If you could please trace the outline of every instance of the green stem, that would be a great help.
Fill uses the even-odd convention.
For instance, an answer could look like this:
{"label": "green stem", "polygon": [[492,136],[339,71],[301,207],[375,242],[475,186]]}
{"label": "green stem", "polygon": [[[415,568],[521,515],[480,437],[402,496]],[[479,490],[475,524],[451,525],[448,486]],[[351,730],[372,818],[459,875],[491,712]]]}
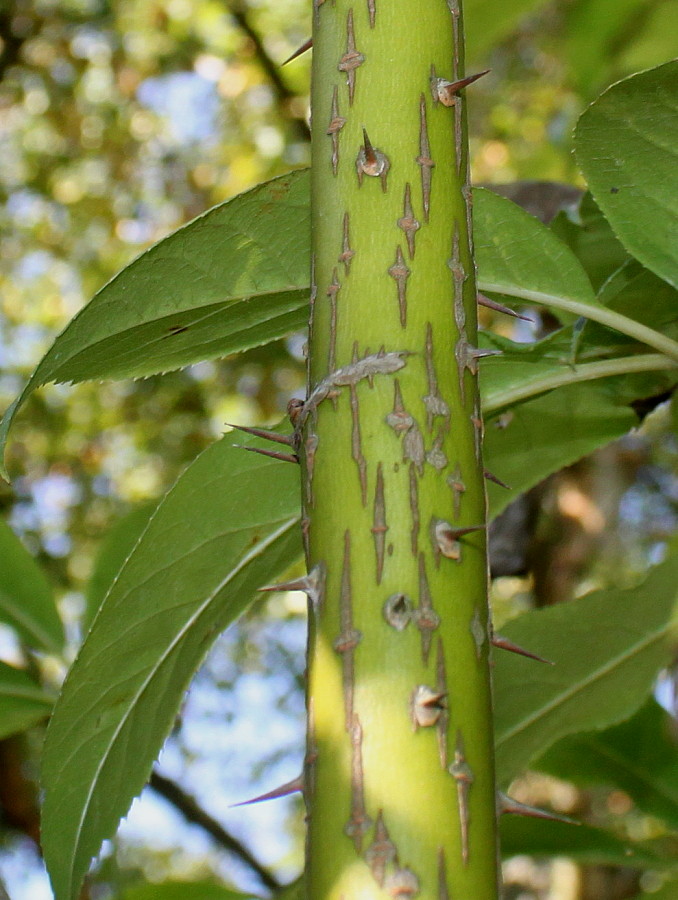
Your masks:
{"label": "green stem", "polygon": [[660,354],[647,354],[639,356],[626,357],[564,367],[561,371],[528,380],[518,385],[496,390],[484,399],[482,411],[486,414],[497,412],[507,407],[526,400],[543,393],[569,384],[611,376],[629,374],[666,369],[676,369],[678,362]]}
{"label": "green stem", "polygon": [[578,316],[582,316],[606,326],[654,348],[678,363],[678,342],[665,337],[658,332],[630,318],[605,307],[522,288],[508,289],[506,285],[487,282],[480,279],[478,283],[479,288],[484,292],[505,294],[537,304],[565,311]]}

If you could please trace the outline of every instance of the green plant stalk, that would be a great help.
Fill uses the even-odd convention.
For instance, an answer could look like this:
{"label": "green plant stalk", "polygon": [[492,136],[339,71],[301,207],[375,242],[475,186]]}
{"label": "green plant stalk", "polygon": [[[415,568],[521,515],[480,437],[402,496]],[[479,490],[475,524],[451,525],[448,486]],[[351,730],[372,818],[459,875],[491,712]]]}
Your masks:
{"label": "green plant stalk", "polygon": [[434,79],[458,80],[463,72],[461,12],[453,0],[414,5],[411,0],[317,1],[314,9],[312,220],[313,244],[308,399],[296,422],[303,467],[303,516],[312,610],[309,640],[308,731],[305,789],[309,818],[305,896],[318,900],[417,896],[429,900],[453,897],[493,900],[498,892],[496,818],[489,663],[485,499],[481,453],[482,428],[476,379],[476,290],[471,246],[467,143],[463,101]]}

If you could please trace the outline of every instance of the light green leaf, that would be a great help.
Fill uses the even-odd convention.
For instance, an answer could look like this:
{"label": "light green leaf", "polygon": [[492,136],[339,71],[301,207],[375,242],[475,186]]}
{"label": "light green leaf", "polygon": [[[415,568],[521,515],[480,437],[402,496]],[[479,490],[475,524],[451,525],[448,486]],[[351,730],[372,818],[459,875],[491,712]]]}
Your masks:
{"label": "light green leaf", "polygon": [[558,742],[535,764],[535,768],[581,785],[602,785],[625,791],[642,811],[665,821],[673,830],[678,830],[678,745],[674,721],[654,700],[650,700],[629,720],[604,731],[574,735]]}
{"label": "light green leaf", "polygon": [[474,193],[474,230],[479,290],[517,298],[574,316],[583,316],[631,337],[678,361],[678,343],[637,321],[603,306],[597,301],[589,278],[572,251],[552,231],[512,202],[487,190],[477,189]]}
{"label": "light green leaf", "polygon": [[0,739],[27,729],[47,717],[53,704],[53,699],[43,692],[39,685],[25,672],[0,661]]}
{"label": "light green leaf", "polygon": [[0,621],[14,628],[21,639],[33,648],[59,654],[64,642],[63,626],[57,611],[50,584],[38,564],[4,520],[0,520]]}
{"label": "light green leaf", "polygon": [[536,857],[566,856],[582,864],[599,865],[611,865],[647,869],[675,868],[675,858],[657,854],[652,846],[622,840],[610,832],[584,825],[574,825],[551,821],[530,819],[514,815],[506,815],[501,818],[500,827],[502,855],[506,857],[525,854]]}
{"label": "light green leaf", "polygon": [[678,288],[678,59],[621,81],[609,88],[582,115],[577,126],[575,140],[577,158],[594,197],[624,246],[649,269],[674,286]]}
{"label": "light green leaf", "polygon": [[589,278],[570,248],[537,219],[512,202],[486,189],[476,188],[473,195],[474,237],[479,286],[483,289],[529,300],[528,294],[558,297],[577,303],[595,303],[595,297]]}
{"label": "light green leaf", "polygon": [[136,506],[116,522],[106,536],[95,560],[93,571],[86,588],[86,608],[82,626],[88,627],[93,619],[112,583],[146,527],[157,505],[156,500]]}
{"label": "light green leaf", "polygon": [[271,180],[208,211],[149,249],[106,284],[69,324],[40,363],[19,398],[6,413],[0,428],[2,446],[16,411],[31,392],[44,383],[137,377],[172,370],[198,361],[220,357],[273,341],[305,325],[309,275],[309,173],[302,170]]}
{"label": "light green leaf", "polygon": [[121,895],[120,900],[257,900],[251,893],[241,893],[210,882],[192,882],[176,881],[155,884],[149,883],[135,886],[128,889]]}
{"label": "light green leaf", "polygon": [[48,731],[43,760],[43,848],[57,900],[70,900],[77,896],[81,880],[104,839],[111,836],[134,798],[141,790],[174,719],[190,679],[216,636],[244,610],[256,589],[286,569],[300,555],[298,467],[233,448],[231,434],[200,455],[161,502],[99,610],[89,634],[67,678]]}
{"label": "light green leaf", "polygon": [[631,715],[647,697],[658,671],[670,659],[669,632],[678,591],[678,555],[671,557],[651,571],[644,582],[632,590],[615,589],[594,592],[572,602],[530,612],[509,623],[501,631],[511,640],[554,662],[555,666],[547,666],[506,653],[496,653],[494,678],[497,775],[500,784],[505,784],[561,737],[581,731],[605,728]]}

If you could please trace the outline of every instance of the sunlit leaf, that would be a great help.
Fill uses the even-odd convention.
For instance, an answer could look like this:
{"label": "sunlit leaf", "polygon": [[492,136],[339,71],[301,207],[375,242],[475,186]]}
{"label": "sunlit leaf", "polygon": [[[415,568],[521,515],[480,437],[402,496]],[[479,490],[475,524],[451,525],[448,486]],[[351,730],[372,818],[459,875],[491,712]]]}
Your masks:
{"label": "sunlit leaf", "polygon": [[678,591],[678,556],[672,556],[653,570],[638,587],[628,590],[614,589],[594,592],[576,600],[525,614],[504,627],[501,632],[513,641],[554,662],[552,667],[499,651],[495,659],[495,724],[498,782],[505,784],[561,737],[581,731],[605,728],[631,715],[647,696],[658,671],[670,658],[669,632]]}
{"label": "sunlit leaf", "polygon": [[575,144],[578,160],[594,197],[624,246],[649,269],[674,286],[678,284],[678,59],[621,81],[609,88],[584,113],[577,124]]}
{"label": "sunlit leaf", "polygon": [[13,627],[21,639],[33,648],[57,653],[61,650],[64,640],[63,627],[56,608],[50,584],[38,564],[11,529],[4,521],[0,520],[0,621]]}
{"label": "sunlit leaf", "polygon": [[49,716],[53,701],[27,673],[0,661],[0,739],[24,730]]}
{"label": "sunlit leaf", "polygon": [[284,571],[300,555],[298,482],[298,467],[233,448],[231,435],[206,450],[185,472],[158,507],[107,596],[65,684],[49,728],[43,760],[44,807],[43,812],[43,847],[57,900],[70,900],[76,896],[83,876],[104,839],[111,836],[134,798],[141,790],[174,719],[190,679],[216,636],[245,609],[257,587]]}
{"label": "sunlit leaf", "polygon": [[112,583],[146,527],[158,503],[152,501],[137,506],[115,523],[105,538],[94,564],[94,568],[86,589],[86,609],[83,618],[83,626],[88,627],[95,615]]}
{"label": "sunlit leaf", "polygon": [[488,190],[479,188],[474,191],[474,238],[480,288],[517,297],[529,293],[547,298],[551,296],[582,303],[595,303],[595,297],[589,278],[570,248],[537,219],[512,202]]}
{"label": "sunlit leaf", "polygon": [[647,703],[629,720],[604,731],[574,735],[558,742],[536,764],[536,768],[583,786],[599,785],[616,788],[625,792],[642,811],[665,821],[673,830],[678,830],[678,737],[675,730],[675,721],[652,699]]}
{"label": "sunlit leaf", "polygon": [[137,377],[172,370],[198,361],[221,357],[272,341],[305,324],[309,276],[309,175],[305,170],[273,179],[203,214],[146,251],[104,286],[63,331],[36,369],[20,397],[7,412],[0,427],[0,440],[4,443],[12,418],[27,396],[38,387],[49,382],[76,382],[92,379]]}

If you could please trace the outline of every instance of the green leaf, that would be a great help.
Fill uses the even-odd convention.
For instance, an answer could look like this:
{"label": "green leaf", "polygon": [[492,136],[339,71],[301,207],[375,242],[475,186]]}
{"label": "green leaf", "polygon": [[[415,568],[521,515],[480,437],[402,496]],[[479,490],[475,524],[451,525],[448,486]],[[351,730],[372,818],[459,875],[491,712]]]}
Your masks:
{"label": "green leaf", "polygon": [[93,571],[86,588],[86,608],[83,620],[83,626],[88,628],[112,583],[146,527],[157,505],[156,500],[138,505],[121,518],[109,531],[96,558]]}
{"label": "green leaf", "polygon": [[500,827],[502,855],[506,857],[524,854],[537,857],[567,856],[582,864],[623,866],[646,869],[675,868],[675,858],[660,857],[652,848],[639,843],[621,840],[610,832],[584,825],[575,825],[545,820],[536,820],[513,815],[506,815],[501,818]]}
{"label": "green leaf", "polygon": [[550,230],[569,246],[587,273],[593,287],[597,291],[601,286],[629,257],[623,246],[616,237],[609,224],[589,192],[583,195],[577,211],[562,210],[549,225]]}
{"label": "green leaf", "polygon": [[534,294],[534,302],[540,302],[537,297],[560,297],[573,302],[594,303],[595,297],[589,278],[579,262],[567,245],[537,219],[512,202],[486,189],[476,188],[473,195],[474,239],[480,289],[531,300]]}
{"label": "green leaf", "polygon": [[34,372],[25,389],[5,415],[0,430],[0,446],[4,444],[13,416],[32,391],[45,383],[138,377],[175,369],[199,361],[224,356],[270,342],[306,325],[309,276],[309,172],[300,171],[276,178],[215,207],[150,248],[105,285],[62,332]]}
{"label": "green leaf", "polygon": [[678,830],[678,741],[673,720],[654,700],[650,700],[631,719],[605,731],[575,735],[558,742],[535,764],[536,768],[580,785],[601,785],[623,789],[641,810],[665,821],[673,830]]}
{"label": "green leaf", "polygon": [[63,626],[57,611],[50,584],[37,563],[8,525],[0,519],[0,621],[14,628],[20,638],[33,648],[59,654],[63,646],[64,640]]}
{"label": "green leaf", "polygon": [[575,140],[577,158],[594,197],[624,246],[649,269],[674,286],[678,286],[678,59],[621,81],[609,88],[582,115],[577,126]]}
{"label": "green leaf", "polygon": [[589,278],[574,254],[550,229],[510,201],[486,190],[478,189],[474,192],[474,210],[476,261],[478,268],[478,288],[487,292],[518,298],[575,316],[583,316],[631,337],[678,361],[678,343],[636,320],[603,306],[596,298]]}
{"label": "green leaf", "polygon": [[[490,515],[495,517],[518,495],[541,481],[548,475],[572,463],[629,431],[638,421],[633,409],[618,400],[606,381],[569,385],[516,406],[506,415],[488,421],[486,425],[483,455],[487,468],[512,488],[510,492],[492,483],[487,484]],[[642,391],[641,396],[652,395]],[[481,393],[483,383],[481,371]]]}
{"label": "green leaf", "polygon": [[298,467],[231,447],[231,434],[200,455],[162,501],[116,579],[67,678],[48,730],[43,760],[43,848],[57,900],[76,898],[81,880],[103,840],[112,835],[133,798],[141,791],[175,716],[190,679],[215,637],[245,609],[256,589],[286,569],[300,555]]}
{"label": "green leaf", "polygon": [[193,882],[175,881],[155,884],[149,883],[134,886],[128,889],[120,896],[120,900],[247,900],[255,900],[254,896],[248,893],[244,894],[210,882]]}
{"label": "green leaf", "polygon": [[597,299],[609,308],[619,312],[675,339],[678,334],[678,292],[675,288],[633,259],[629,260],[613,273],[602,286]]}
{"label": "green leaf", "polygon": [[494,679],[497,774],[499,783],[506,784],[535,758],[560,738],[580,731],[605,728],[631,715],[647,697],[658,671],[670,658],[668,635],[677,595],[678,559],[676,554],[652,570],[642,584],[631,590],[614,589],[594,592],[572,602],[530,612],[509,623],[501,632],[511,640],[554,662],[552,667],[506,653],[496,653]]}
{"label": "green leaf", "polygon": [[0,739],[29,728],[48,716],[54,700],[42,691],[39,685],[25,672],[0,661]]}

